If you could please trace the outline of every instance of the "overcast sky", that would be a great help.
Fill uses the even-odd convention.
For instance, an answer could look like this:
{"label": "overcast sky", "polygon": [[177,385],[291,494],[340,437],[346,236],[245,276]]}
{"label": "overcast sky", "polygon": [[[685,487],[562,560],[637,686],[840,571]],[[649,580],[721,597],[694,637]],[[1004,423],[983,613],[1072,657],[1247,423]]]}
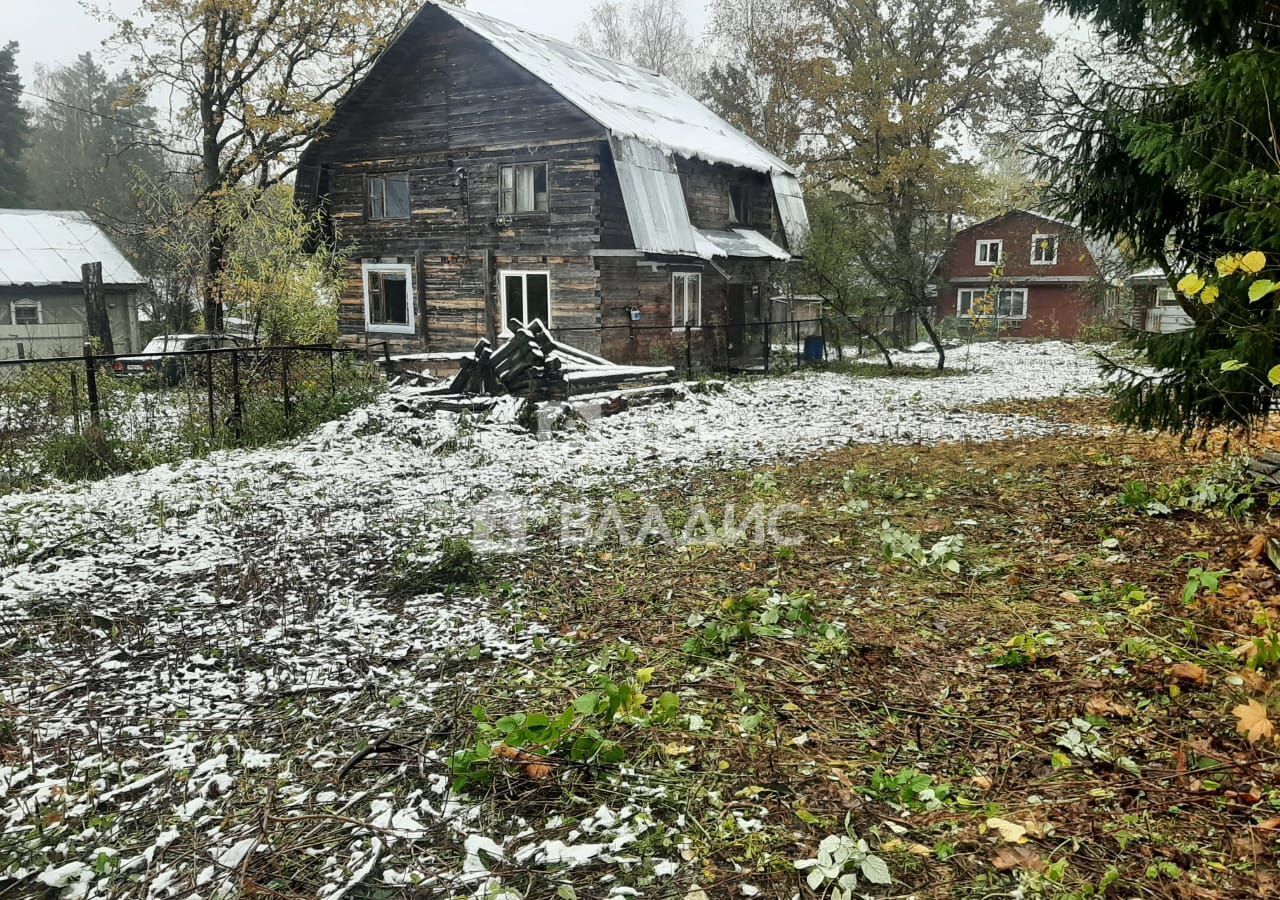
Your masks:
{"label": "overcast sky", "polygon": [[[102,41],[109,35],[111,29],[87,14],[81,0],[0,0],[0,43],[16,40],[20,46],[20,63],[24,84],[30,88],[36,65],[66,64],[82,52],[98,50]],[[469,0],[468,8],[499,17],[539,32],[567,40],[572,39],[580,23],[586,20],[594,0]],[[704,0],[683,0],[692,30],[699,35],[705,27],[707,18]],[[137,8],[136,0],[99,0],[95,4],[125,15]]]}

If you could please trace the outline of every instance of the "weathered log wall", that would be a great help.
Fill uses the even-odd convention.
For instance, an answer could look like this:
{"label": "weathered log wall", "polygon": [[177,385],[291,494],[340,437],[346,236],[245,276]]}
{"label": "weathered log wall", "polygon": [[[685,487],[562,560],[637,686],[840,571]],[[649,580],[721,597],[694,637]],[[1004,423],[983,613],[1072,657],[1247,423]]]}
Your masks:
{"label": "weathered log wall", "polygon": [[[566,327],[599,326],[599,290],[591,253],[601,242],[601,154],[608,151],[603,130],[555,92],[437,10],[426,9],[361,87],[342,105],[332,133],[304,161],[322,170],[329,213],[350,260],[340,313],[341,333],[357,340],[390,340],[395,349],[465,350],[490,329],[501,330],[501,271],[506,268],[550,272],[553,324]],[[365,330],[362,263],[395,262],[414,266],[417,336]],[[502,165],[544,162],[548,168],[549,211],[499,219],[499,178]],[[406,220],[372,220],[367,209],[368,177],[395,174],[409,175],[411,215]],[[583,344],[598,346],[598,334]]]}

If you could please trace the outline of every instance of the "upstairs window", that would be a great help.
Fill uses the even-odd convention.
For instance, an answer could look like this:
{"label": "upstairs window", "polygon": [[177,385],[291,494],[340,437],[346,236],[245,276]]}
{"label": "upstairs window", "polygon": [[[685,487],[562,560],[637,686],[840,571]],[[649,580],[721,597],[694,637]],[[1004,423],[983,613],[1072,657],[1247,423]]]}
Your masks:
{"label": "upstairs window", "polygon": [[373,332],[404,333],[413,334],[415,329],[413,307],[412,267],[404,264],[365,264],[364,269],[366,311],[366,329]]}
{"label": "upstairs window", "polygon": [[746,184],[731,185],[729,190],[730,200],[730,224],[750,225],[750,189]]}
{"label": "upstairs window", "polygon": [[701,326],[701,273],[673,273],[672,292],[672,327],[680,328]]}
{"label": "upstairs window", "polygon": [[405,174],[392,174],[381,176],[372,176],[367,179],[368,199],[368,218],[373,221],[396,220],[406,220],[410,218],[410,197],[409,176]]}
{"label": "upstairs window", "polygon": [[545,213],[549,212],[548,168],[545,163],[502,166],[500,170],[500,214],[507,215]]}
{"label": "upstairs window", "polygon": [[1057,263],[1059,241],[1057,235],[1043,234],[1034,234],[1032,241],[1032,247],[1031,264],[1036,265],[1053,265]]}
{"label": "upstairs window", "polygon": [[550,277],[548,272],[540,272],[502,271],[501,276],[503,307],[503,324],[505,328],[514,319],[522,325],[528,325],[537,319],[550,328]]}
{"label": "upstairs window", "polygon": [[24,299],[16,301],[11,304],[11,314],[13,326],[38,326],[42,324],[42,310],[39,301]]}
{"label": "upstairs window", "polygon": [[996,266],[1003,260],[1003,240],[981,240],[977,242],[976,257],[976,264],[982,266]]}

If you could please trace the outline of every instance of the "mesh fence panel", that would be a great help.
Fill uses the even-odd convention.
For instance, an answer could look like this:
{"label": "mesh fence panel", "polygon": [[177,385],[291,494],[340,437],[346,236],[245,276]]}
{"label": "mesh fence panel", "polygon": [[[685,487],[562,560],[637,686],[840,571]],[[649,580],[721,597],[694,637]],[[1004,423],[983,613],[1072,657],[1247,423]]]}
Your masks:
{"label": "mesh fence panel", "polygon": [[379,377],[375,367],[358,360],[351,351],[316,346],[167,354],[139,364],[138,358],[92,357],[84,359],[30,360],[0,364],[0,492],[29,486],[46,476],[70,478],[106,474],[204,454],[216,448],[259,444],[282,439],[342,413],[372,397]]}

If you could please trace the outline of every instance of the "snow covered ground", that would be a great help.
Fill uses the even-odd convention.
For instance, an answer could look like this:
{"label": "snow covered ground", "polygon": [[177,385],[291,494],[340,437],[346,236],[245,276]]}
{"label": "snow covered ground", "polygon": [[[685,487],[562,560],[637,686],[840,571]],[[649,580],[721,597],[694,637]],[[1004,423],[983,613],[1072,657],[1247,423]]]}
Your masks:
{"label": "snow covered ground", "polygon": [[[527,511],[549,517],[564,497],[611,485],[641,492],[711,467],[727,468],[792,459],[856,443],[988,440],[1053,431],[1044,421],[965,411],[974,404],[1087,392],[1101,384],[1087,348],[1049,343],[975,346],[967,374],[937,379],[862,379],[811,373],[731,384],[724,393],[696,394],[676,405],[642,408],[543,440],[508,427],[478,426],[447,413],[421,419],[394,411],[400,392],[287,446],[229,453],[78,487],[0,498],[5,563],[0,605],[0,896],[16,884],[24,897],[47,885],[67,897],[237,897],[244,883],[306,885],[314,897],[364,896],[365,886],[417,884],[442,896],[494,896],[503,860],[525,869],[601,865],[604,878],[640,885],[671,877],[675,862],[627,857],[627,846],[665,828],[649,806],[662,791],[633,776],[618,804],[548,822],[488,821],[480,805],[451,795],[439,739],[467,726],[469,677],[499,659],[528,659],[555,641],[522,623],[517,604],[435,595],[391,600],[383,577],[395,559],[432,554],[442,538]],[[400,751],[383,761],[343,767],[369,741],[386,736]]]}

